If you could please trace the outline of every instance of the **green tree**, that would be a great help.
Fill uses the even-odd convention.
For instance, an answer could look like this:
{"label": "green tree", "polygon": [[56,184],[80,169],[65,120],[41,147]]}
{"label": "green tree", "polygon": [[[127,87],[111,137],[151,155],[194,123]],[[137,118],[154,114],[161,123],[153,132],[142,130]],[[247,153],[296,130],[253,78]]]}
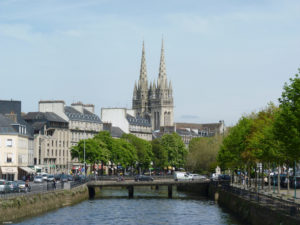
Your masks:
{"label": "green tree", "polygon": [[111,161],[116,165],[120,165],[124,168],[126,168],[129,166],[133,166],[137,160],[137,153],[135,147],[125,139],[113,139],[112,146],[111,157]]}
{"label": "green tree", "polygon": [[85,159],[87,164],[91,164],[93,165],[100,162],[100,161],[105,160],[109,157],[107,157],[107,152],[105,144],[95,140],[96,139],[87,139],[85,140],[80,140],[77,145],[72,148],[71,151],[71,155],[72,159],[77,158],[80,162],[84,163],[84,151],[85,153]]}
{"label": "green tree", "polygon": [[165,152],[166,151],[168,154],[168,161],[169,165],[174,167],[177,168],[184,167],[186,159],[187,153],[188,153],[184,143],[183,142],[180,136],[176,133],[171,133],[173,134],[164,134],[161,138],[161,144]]}
{"label": "green tree", "polygon": [[144,169],[149,169],[150,165],[152,161],[153,156],[151,143],[150,142],[137,137],[135,135],[131,134],[123,134],[122,138],[126,140],[134,146],[136,150],[137,154],[137,160],[139,164],[140,167]]}
{"label": "green tree", "polygon": [[201,173],[206,173],[206,174],[210,172],[213,167],[213,170],[216,166],[217,160],[217,155],[223,140],[222,136],[218,135],[217,135],[213,137],[204,137],[194,138],[190,141],[189,146],[189,151],[187,157],[186,168],[191,171],[195,171]]}
{"label": "green tree", "polygon": [[161,145],[161,140],[159,139],[155,139],[151,141],[153,156],[153,163],[155,168],[159,168],[162,170],[166,167],[168,166],[168,153],[165,148]]}
{"label": "green tree", "polygon": [[[274,129],[273,129],[276,140],[278,140],[279,148],[279,154],[283,159],[288,168],[293,165],[295,161],[299,162],[300,156],[300,79],[298,74],[296,74],[295,77],[290,79],[290,83],[285,83],[283,92],[281,97],[279,100],[280,104],[279,106],[279,110],[275,118],[274,125]],[[289,184],[288,189],[289,191]]]}

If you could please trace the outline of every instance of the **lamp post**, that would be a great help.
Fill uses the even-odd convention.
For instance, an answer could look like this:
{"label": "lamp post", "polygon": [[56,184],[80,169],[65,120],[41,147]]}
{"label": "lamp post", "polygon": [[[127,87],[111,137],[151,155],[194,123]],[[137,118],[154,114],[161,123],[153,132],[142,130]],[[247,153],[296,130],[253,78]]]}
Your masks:
{"label": "lamp post", "polygon": [[84,167],[85,177],[87,175],[86,168],[86,158],[85,145],[85,140],[86,136],[85,133],[85,129],[84,132]]}
{"label": "lamp post", "polygon": [[296,192],[296,183],[297,185],[296,178],[296,161],[294,161],[294,187],[295,185],[294,190],[294,199],[298,198],[297,197]]}

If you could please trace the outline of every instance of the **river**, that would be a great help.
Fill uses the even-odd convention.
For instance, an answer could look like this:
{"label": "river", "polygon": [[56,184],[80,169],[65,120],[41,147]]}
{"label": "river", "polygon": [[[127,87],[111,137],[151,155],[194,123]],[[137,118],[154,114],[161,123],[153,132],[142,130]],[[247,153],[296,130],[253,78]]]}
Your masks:
{"label": "river", "polygon": [[217,203],[207,198],[181,192],[174,191],[172,200],[167,198],[167,188],[160,188],[160,190],[155,190],[148,187],[137,187],[134,191],[134,199],[128,199],[128,193],[127,189],[116,189],[114,190],[102,189],[100,194],[95,200],[88,200],[78,204],[60,209],[35,217],[24,220],[16,224],[29,225],[39,225],[43,224],[64,225],[74,225],[85,224],[89,225],[108,224],[118,224],[122,225],[141,224],[154,225],[158,224],[165,225],[187,224],[216,225],[241,225],[243,224],[230,214],[219,207]]}

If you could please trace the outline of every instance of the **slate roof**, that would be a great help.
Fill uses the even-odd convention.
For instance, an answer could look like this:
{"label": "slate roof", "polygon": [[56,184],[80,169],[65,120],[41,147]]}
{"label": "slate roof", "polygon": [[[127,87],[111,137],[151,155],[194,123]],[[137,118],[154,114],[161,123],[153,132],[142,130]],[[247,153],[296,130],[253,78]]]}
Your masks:
{"label": "slate roof", "polygon": [[0,134],[18,134],[15,129],[10,125],[14,123],[14,122],[6,117],[2,114],[0,114]]}
{"label": "slate roof", "polygon": [[215,131],[219,129],[221,127],[222,123],[211,123],[205,124],[189,123],[176,123],[176,129],[184,129],[188,128],[191,129],[206,130]]}
{"label": "slate roof", "polygon": [[95,114],[92,113],[85,109],[83,111],[83,113],[82,113],[70,106],[65,106],[65,113],[68,117],[70,120],[75,121],[93,122],[96,123],[102,123],[102,122],[99,117]]}
{"label": "slate roof", "polygon": [[143,118],[138,116],[136,117],[131,116],[131,115],[128,114],[127,113],[126,118],[130,125],[143,126],[147,127],[151,127],[151,124],[149,120]]}
{"label": "slate roof", "polygon": [[6,115],[0,114],[0,134],[20,134],[19,132],[19,128],[14,129],[16,124],[17,128],[19,124],[25,126],[26,126],[26,134],[21,134],[27,136],[28,136],[31,138],[33,138],[33,132],[32,127],[23,120],[20,115],[18,116],[17,117],[17,122],[15,122],[5,116]]}
{"label": "slate roof", "polygon": [[69,122],[65,120],[56,114],[52,112],[29,112],[23,117],[25,120],[29,120],[44,121],[59,122],[67,123]]}
{"label": "slate roof", "polygon": [[119,138],[121,138],[123,134],[124,133],[125,133],[121,128],[112,126],[111,128],[111,132],[110,132],[112,137]]}

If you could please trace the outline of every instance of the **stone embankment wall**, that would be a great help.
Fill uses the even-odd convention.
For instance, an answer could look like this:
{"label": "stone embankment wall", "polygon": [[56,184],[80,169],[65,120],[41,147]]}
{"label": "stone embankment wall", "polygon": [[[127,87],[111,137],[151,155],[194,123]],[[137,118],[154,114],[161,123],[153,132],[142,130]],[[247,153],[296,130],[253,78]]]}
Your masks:
{"label": "stone embankment wall", "polygon": [[88,199],[88,190],[86,185],[82,185],[71,190],[61,190],[52,192],[32,194],[28,194],[9,199],[0,199],[0,223],[15,221],[27,217],[35,216],[42,213],[62,207],[74,204],[82,201]]}
{"label": "stone embankment wall", "polygon": [[182,184],[177,186],[177,190],[180,191],[184,191],[196,193],[200,195],[208,196],[206,195],[208,195],[209,183],[204,183],[198,184],[189,183],[185,184]]}
{"label": "stone embankment wall", "polygon": [[292,217],[281,212],[275,209],[270,206],[263,206],[258,203],[247,200],[240,197],[232,193],[224,191],[220,188],[210,185],[208,193],[210,197],[215,199],[221,207],[228,209],[248,224],[257,225],[300,225],[300,218]]}

